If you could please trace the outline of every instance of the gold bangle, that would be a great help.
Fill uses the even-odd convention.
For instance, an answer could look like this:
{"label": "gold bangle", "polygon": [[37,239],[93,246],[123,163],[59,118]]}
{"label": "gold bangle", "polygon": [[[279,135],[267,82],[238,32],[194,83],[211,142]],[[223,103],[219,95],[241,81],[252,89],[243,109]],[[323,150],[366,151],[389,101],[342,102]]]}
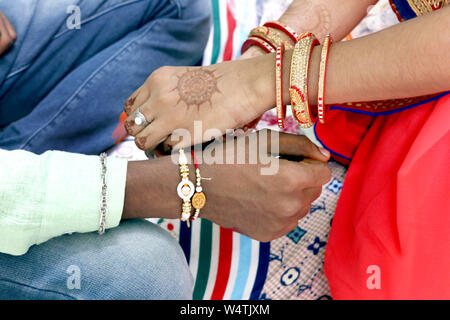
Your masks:
{"label": "gold bangle", "polygon": [[187,164],[188,162],[183,149],[178,150],[180,154],[179,161],[179,166],[180,174],[182,179],[178,185],[177,190],[178,195],[183,201],[182,208],[181,221],[186,221],[189,227],[189,219],[191,215],[191,211],[192,207],[191,203],[191,199],[194,193],[195,188],[193,184],[189,179],[189,168]]}
{"label": "gold bangle", "polygon": [[298,34],[294,29],[283,23],[279,21],[268,21],[270,22],[266,22],[263,26],[276,29],[277,30],[288,36],[294,43],[296,43],[301,40],[302,34]]}
{"label": "gold bangle", "polygon": [[326,72],[330,47],[332,42],[332,39],[330,35],[327,35],[324,40],[321,55],[320,67],[319,71],[318,90],[318,99],[317,106],[318,118],[320,123],[325,124],[325,117],[327,112],[325,103],[324,98],[325,94],[325,90]]}
{"label": "gold bangle", "polygon": [[308,128],[313,125],[317,116],[312,113],[309,105],[308,88],[308,79],[309,67],[312,50],[315,46],[320,44],[317,38],[311,33],[306,34],[295,46],[292,57],[290,79],[290,90],[289,88],[292,110],[294,117],[302,128]]}
{"label": "gold bangle", "polygon": [[276,77],[275,85],[276,89],[276,106],[277,120],[279,128],[283,129],[285,126],[285,121],[286,107],[283,103],[283,60],[285,48],[283,43],[277,48],[275,69]]}
{"label": "gold bangle", "polygon": [[263,40],[269,44],[275,49],[282,44],[284,44],[287,50],[294,48],[294,44],[292,40],[286,36],[284,40],[283,38],[284,34],[280,31],[274,28],[266,27],[257,27],[251,30],[249,37],[255,37],[259,38]]}

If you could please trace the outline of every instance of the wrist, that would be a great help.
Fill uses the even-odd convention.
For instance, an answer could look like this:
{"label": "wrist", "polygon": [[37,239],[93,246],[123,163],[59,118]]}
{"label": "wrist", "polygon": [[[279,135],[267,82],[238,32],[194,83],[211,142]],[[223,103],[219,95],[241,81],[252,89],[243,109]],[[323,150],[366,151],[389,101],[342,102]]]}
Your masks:
{"label": "wrist", "polygon": [[258,57],[266,54],[266,52],[262,49],[256,46],[252,46],[241,55],[238,59],[241,60]]}
{"label": "wrist", "polygon": [[[272,109],[276,105],[275,72],[275,54],[267,54],[266,55],[259,57],[253,59],[252,69],[249,81],[252,85],[252,90],[255,94],[255,106],[258,110],[259,114],[261,114],[268,110]],[[311,56],[308,78],[308,92],[309,102],[311,106],[317,105],[318,82],[320,59],[321,50],[322,46],[315,46],[312,51]],[[283,102],[286,106],[291,104],[289,91],[290,81],[291,65],[293,50],[286,50],[283,63]]]}
{"label": "wrist", "polygon": [[178,165],[172,161],[170,156],[148,161],[129,161],[128,166],[123,219],[144,218],[160,218],[175,219],[179,218],[180,212],[180,202],[176,192],[176,187],[179,182]]}
{"label": "wrist", "polygon": [[251,85],[251,90],[255,96],[254,106],[257,110],[258,114],[261,115],[275,106],[276,102],[275,77],[275,54],[265,54],[265,55],[252,59],[252,67],[249,82]]}

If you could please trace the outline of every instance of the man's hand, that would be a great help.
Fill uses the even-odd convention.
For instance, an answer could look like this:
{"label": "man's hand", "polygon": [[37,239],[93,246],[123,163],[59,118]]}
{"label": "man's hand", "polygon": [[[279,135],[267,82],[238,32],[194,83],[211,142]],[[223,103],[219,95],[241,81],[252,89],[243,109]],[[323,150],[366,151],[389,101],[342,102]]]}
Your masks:
{"label": "man's hand", "polygon": [[17,37],[17,35],[14,28],[4,14],[0,10],[0,56],[16,41]]}
{"label": "man's hand", "polygon": [[[272,158],[279,161],[279,169],[271,175],[261,175],[261,168],[269,166],[260,162],[261,156],[256,164],[200,164],[201,175],[212,180],[202,180],[203,189],[207,197],[207,203],[199,215],[226,228],[230,228],[259,241],[270,241],[291,231],[298,225],[298,221],[309,212],[311,203],[320,196],[323,184],[327,183],[332,176],[326,162],[330,155],[319,149],[307,137],[285,134],[280,134],[279,147],[279,155],[304,156],[305,160],[297,162]],[[177,164],[173,164],[170,157],[165,157],[152,161],[130,162],[129,167],[125,201],[124,218],[142,218],[159,217],[177,219],[181,214],[181,201],[176,194],[176,187],[180,180]],[[249,153],[249,139],[243,136],[234,140],[235,148],[231,151],[225,151],[227,161],[229,155],[234,156],[239,151]],[[267,139],[259,133],[252,134],[260,139]],[[246,139],[246,144],[237,143],[242,139]],[[196,174],[191,164],[191,175]],[[269,131],[268,141],[272,140]],[[270,144],[269,151],[274,148]]]}

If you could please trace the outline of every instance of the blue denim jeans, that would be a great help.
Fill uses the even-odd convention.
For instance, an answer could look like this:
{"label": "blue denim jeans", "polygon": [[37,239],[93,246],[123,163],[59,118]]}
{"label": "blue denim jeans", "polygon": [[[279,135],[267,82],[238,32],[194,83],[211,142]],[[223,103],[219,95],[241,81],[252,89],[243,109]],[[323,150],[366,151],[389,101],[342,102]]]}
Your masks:
{"label": "blue denim jeans", "polygon": [[[0,59],[0,149],[23,149],[39,154],[51,149],[88,154],[98,154],[112,146],[118,138],[115,134],[125,100],[143,83],[153,70],[164,65],[194,65],[200,61],[209,34],[210,16],[210,0],[16,0],[12,1],[0,1],[0,9],[17,29],[18,39],[10,51]],[[76,12],[71,5],[78,5],[81,21],[80,29],[74,28]]]}
{"label": "blue denim jeans", "polygon": [[[18,39],[12,48],[0,58],[0,149],[23,149],[39,154],[49,150],[59,150],[89,154],[98,154],[112,146],[117,138],[114,134],[126,99],[142,84],[153,70],[164,65],[193,65],[199,61],[209,33],[210,0],[16,0],[0,2],[0,9],[16,28]],[[129,221],[101,236],[94,233],[66,235],[31,248],[27,254],[17,257],[0,253],[0,299],[190,299],[192,295],[193,281],[181,249],[176,241],[160,228],[146,221]],[[71,29],[72,16],[71,5],[77,5],[81,16],[80,29]]]}
{"label": "blue denim jeans", "polygon": [[47,300],[74,299],[192,299],[193,279],[188,267],[183,251],[176,240],[160,227],[145,220],[135,220],[122,223],[118,228],[108,230],[102,237],[96,233],[64,235],[37,246],[31,247],[28,253],[22,256],[14,256],[0,253],[0,300],[9,299],[43,299]]}

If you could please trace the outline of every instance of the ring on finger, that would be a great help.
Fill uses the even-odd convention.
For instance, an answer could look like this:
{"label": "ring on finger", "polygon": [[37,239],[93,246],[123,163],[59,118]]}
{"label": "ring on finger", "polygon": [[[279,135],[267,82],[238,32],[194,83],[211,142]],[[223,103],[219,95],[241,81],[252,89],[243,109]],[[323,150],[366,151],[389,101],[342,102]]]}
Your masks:
{"label": "ring on finger", "polygon": [[134,114],[134,121],[137,126],[147,127],[150,123],[146,118],[144,114],[141,112],[139,108],[137,108]]}

